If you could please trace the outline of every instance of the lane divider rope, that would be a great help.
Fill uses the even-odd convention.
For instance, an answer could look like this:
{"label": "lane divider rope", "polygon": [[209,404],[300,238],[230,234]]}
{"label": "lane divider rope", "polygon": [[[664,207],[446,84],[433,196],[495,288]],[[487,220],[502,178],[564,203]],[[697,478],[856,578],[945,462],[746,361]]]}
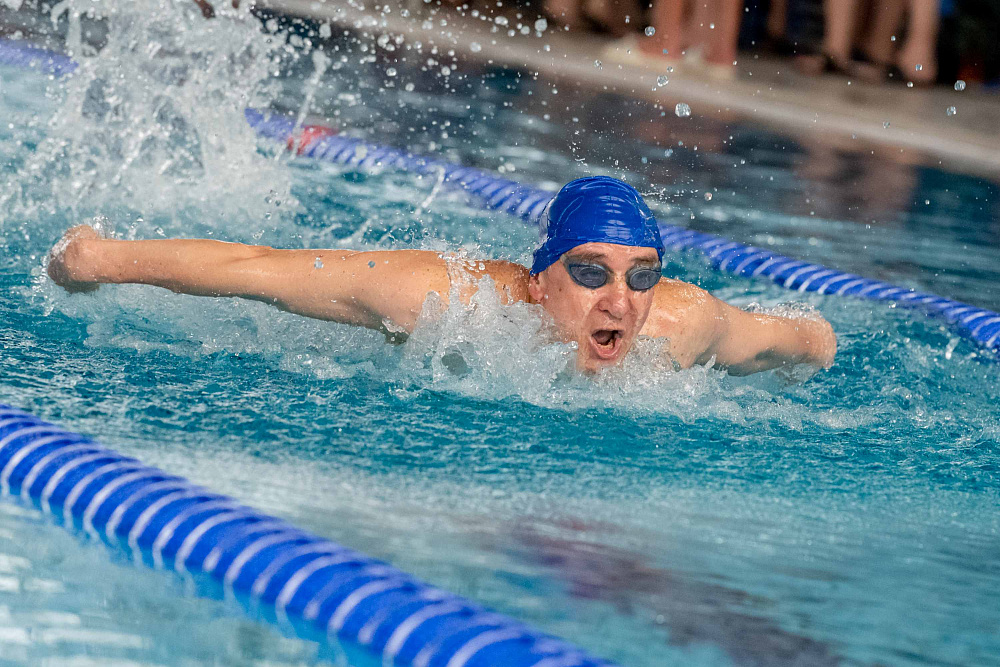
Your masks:
{"label": "lane divider rope", "polygon": [[[793,291],[856,297],[869,300],[889,302],[919,310],[947,321],[957,334],[995,353],[1000,351],[1000,313],[924,292],[794,259],[766,249],[742,244],[714,235],[660,222],[660,229],[665,247],[671,251],[694,250],[704,255],[715,269],[732,275],[767,278],[780,286]],[[267,115],[255,109],[245,109],[245,118],[259,136],[281,142],[303,157],[360,168],[387,167],[443,179],[443,185],[463,190],[485,209],[502,211],[517,216],[530,223],[537,223],[553,193],[499,177],[492,173],[337,134],[331,129],[316,125],[297,128],[291,119],[281,115]],[[33,68],[59,75],[72,72],[77,65],[65,55],[19,43],[0,40],[0,63]]]}
{"label": "lane divider rope", "polygon": [[97,444],[85,436],[63,430],[15,408],[0,404],[0,474],[4,494],[40,509],[74,532],[86,533],[154,568],[210,577],[238,599],[256,617],[264,607],[287,628],[308,639],[321,641],[334,638],[362,648],[387,665],[435,667],[528,667],[544,663],[576,667],[613,667],[612,663],[589,656],[579,648],[470,601],[427,584],[383,562],[301,530],[292,525]]}

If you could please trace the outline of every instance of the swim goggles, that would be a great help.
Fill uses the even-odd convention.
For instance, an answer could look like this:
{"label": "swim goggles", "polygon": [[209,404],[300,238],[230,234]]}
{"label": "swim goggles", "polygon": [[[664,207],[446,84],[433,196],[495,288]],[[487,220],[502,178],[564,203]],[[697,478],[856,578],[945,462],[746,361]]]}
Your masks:
{"label": "swim goggles", "polygon": [[[571,278],[576,284],[589,289],[597,289],[607,284],[611,276],[611,272],[605,267],[599,264],[575,261],[564,259],[563,264]],[[654,287],[660,281],[662,268],[659,264],[654,267],[648,266],[640,266],[630,269],[625,275],[626,284],[634,291],[646,291]]]}

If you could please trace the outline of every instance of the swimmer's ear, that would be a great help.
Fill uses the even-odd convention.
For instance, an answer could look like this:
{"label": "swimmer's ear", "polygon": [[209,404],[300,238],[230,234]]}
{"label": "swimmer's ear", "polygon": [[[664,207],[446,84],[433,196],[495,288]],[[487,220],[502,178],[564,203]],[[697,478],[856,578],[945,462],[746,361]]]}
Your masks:
{"label": "swimmer's ear", "polygon": [[540,278],[541,274],[530,274],[528,282],[528,292],[533,302],[541,303],[545,295],[545,289]]}

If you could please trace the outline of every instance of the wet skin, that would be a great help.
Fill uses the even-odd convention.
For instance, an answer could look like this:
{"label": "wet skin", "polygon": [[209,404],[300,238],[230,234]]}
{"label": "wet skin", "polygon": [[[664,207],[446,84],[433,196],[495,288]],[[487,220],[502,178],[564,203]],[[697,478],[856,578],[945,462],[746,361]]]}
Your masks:
{"label": "wet skin", "polygon": [[[542,305],[551,317],[564,339],[578,343],[577,367],[592,372],[604,366],[618,364],[630,350],[647,319],[656,290],[635,291],[626,284],[626,274],[631,269],[639,267],[657,267],[660,263],[655,249],[600,243],[587,243],[571,250],[545,270],[529,279],[528,289],[531,300]],[[566,271],[565,262],[581,262],[603,266],[609,273],[609,281],[599,288],[591,289],[577,284]]]}
{"label": "wet skin", "polygon": [[[829,324],[820,317],[794,319],[738,310],[691,284],[664,278],[651,290],[637,291],[626,286],[626,274],[631,268],[656,264],[656,250],[603,243],[584,243],[565,254],[563,260],[575,259],[605,266],[611,277],[601,288],[590,289],[575,283],[560,260],[533,277],[525,266],[500,260],[469,261],[449,259],[434,251],[406,250],[363,252],[339,250],[289,250],[197,239],[130,241],[101,238],[93,228],[82,225],[69,230],[49,254],[48,273],[56,283],[71,291],[89,291],[104,283],[149,284],[196,296],[237,297],[261,301],[303,316],[374,328],[391,334],[412,332],[428,295],[435,292],[446,306],[453,287],[464,302],[478,290],[481,278],[489,275],[503,303],[524,302],[539,304],[550,317],[559,338],[579,344],[578,367],[587,372],[621,362],[639,335],[669,339],[669,357],[681,367],[712,362],[738,375],[799,364],[829,368],[836,352],[836,338]],[[457,270],[462,281],[452,285]]]}

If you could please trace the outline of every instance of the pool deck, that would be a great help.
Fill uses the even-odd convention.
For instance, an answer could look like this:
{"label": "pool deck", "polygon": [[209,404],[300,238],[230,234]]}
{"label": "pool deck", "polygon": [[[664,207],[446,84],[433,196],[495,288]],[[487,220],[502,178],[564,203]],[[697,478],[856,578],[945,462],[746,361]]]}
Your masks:
{"label": "pool deck", "polygon": [[[609,38],[585,33],[571,33],[552,28],[539,35],[532,27],[528,35],[508,36],[507,31],[519,25],[511,8],[508,27],[450,9],[432,8],[420,1],[396,4],[388,15],[356,2],[325,2],[321,0],[264,0],[260,5],[283,13],[309,17],[365,33],[402,35],[405,39],[454,50],[461,59],[525,68],[564,81],[655,102],[672,109],[680,101],[690,105],[693,116],[708,115],[724,120],[753,120],[792,135],[835,143],[847,150],[866,150],[874,145],[898,150],[900,160],[918,162],[936,159],[948,168],[997,179],[1000,174],[1000,92],[985,91],[971,84],[961,93],[950,87],[908,88],[901,84],[876,85],[831,75],[811,77],[798,73],[790,60],[741,53],[732,80],[722,81],[683,63],[669,74],[665,61],[618,62],[605,53]],[[669,83],[659,87],[657,78],[668,74]],[[410,17],[401,16],[402,7],[409,7]],[[524,23],[531,27],[535,17],[525,17]],[[955,115],[947,115],[949,106],[956,109]]]}

